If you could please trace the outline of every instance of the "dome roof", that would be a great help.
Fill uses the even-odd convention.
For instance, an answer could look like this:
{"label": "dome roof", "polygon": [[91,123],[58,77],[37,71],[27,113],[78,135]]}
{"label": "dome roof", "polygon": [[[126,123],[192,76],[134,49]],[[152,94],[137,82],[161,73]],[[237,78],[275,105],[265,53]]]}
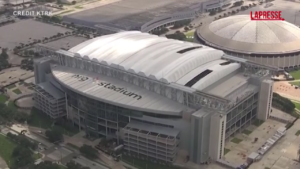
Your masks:
{"label": "dome roof", "polygon": [[250,53],[272,54],[283,53],[291,53],[300,51],[300,29],[296,26],[292,24],[285,21],[254,21],[250,19],[249,15],[238,15],[236,16],[228,17],[223,19],[217,20],[208,25],[199,28],[197,32],[200,39],[210,46],[214,46],[218,48],[227,50],[235,52]]}

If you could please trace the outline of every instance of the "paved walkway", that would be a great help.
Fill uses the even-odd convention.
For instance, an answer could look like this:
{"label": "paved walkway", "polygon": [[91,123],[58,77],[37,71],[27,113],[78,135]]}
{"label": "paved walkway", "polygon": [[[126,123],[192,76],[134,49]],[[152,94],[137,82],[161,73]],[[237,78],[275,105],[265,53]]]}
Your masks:
{"label": "paved walkway", "polygon": [[4,169],[8,168],[8,167],[5,161],[0,157],[0,169]]}

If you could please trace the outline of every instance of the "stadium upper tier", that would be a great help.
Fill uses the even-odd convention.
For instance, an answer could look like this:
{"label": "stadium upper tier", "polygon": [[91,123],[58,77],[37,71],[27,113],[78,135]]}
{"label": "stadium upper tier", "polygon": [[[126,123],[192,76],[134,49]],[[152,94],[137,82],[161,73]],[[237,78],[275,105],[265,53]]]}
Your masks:
{"label": "stadium upper tier", "polygon": [[200,91],[215,83],[222,78],[234,72],[240,68],[240,64],[236,63],[230,63],[222,59],[224,52],[212,48],[192,43],[169,39],[135,31],[128,32],[123,32],[111,35],[108,35],[92,39],[78,45],[68,51],[75,53],[75,56],[103,64],[132,73],[140,75],[154,80],[158,80],[165,83],[174,83],[195,89]]}
{"label": "stadium upper tier", "polygon": [[238,53],[251,54],[265,54],[269,55],[284,54],[290,54],[300,52],[300,29],[296,26],[292,24],[285,21],[254,21],[250,19],[249,15],[237,15],[217,20],[208,25],[201,26],[197,31],[198,36],[201,41],[205,44],[226,51]]}

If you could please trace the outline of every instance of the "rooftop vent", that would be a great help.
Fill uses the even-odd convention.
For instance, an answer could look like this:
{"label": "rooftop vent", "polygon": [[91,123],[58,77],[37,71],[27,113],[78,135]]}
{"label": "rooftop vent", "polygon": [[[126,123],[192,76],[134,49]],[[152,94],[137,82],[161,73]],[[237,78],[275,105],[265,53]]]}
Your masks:
{"label": "rooftop vent", "polygon": [[195,46],[197,47],[192,47],[181,50],[176,53],[182,54],[195,49],[202,48],[202,46]]}
{"label": "rooftop vent", "polygon": [[232,63],[228,61],[226,62],[220,63],[221,66],[223,66],[231,64]]}
{"label": "rooftop vent", "polygon": [[184,85],[187,87],[191,87],[198,82],[198,81],[206,76],[212,72],[214,71],[208,69],[204,71],[196,76]]}

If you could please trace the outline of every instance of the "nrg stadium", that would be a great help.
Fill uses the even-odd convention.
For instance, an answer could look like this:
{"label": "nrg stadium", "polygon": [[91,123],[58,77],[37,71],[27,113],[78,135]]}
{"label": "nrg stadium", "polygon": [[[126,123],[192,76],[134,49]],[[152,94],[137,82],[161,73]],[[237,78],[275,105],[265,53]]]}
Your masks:
{"label": "nrg stadium", "polygon": [[227,55],[222,51],[198,44],[169,39],[135,31],[127,31],[108,35],[88,40],[68,50],[54,50],[44,45],[37,46],[36,50],[46,57],[34,61],[36,86],[35,91],[35,106],[52,118],[67,117],[81,130],[85,131],[89,137],[97,138],[102,137],[115,138],[124,145],[125,152],[129,154],[136,154],[140,157],[167,163],[174,163],[178,158],[183,157],[199,164],[212,160],[219,160],[223,157],[225,143],[234,134],[241,131],[257,119],[266,120],[269,116],[272,99],[272,83],[270,76],[279,70],[274,67],[262,65],[248,60]]}

